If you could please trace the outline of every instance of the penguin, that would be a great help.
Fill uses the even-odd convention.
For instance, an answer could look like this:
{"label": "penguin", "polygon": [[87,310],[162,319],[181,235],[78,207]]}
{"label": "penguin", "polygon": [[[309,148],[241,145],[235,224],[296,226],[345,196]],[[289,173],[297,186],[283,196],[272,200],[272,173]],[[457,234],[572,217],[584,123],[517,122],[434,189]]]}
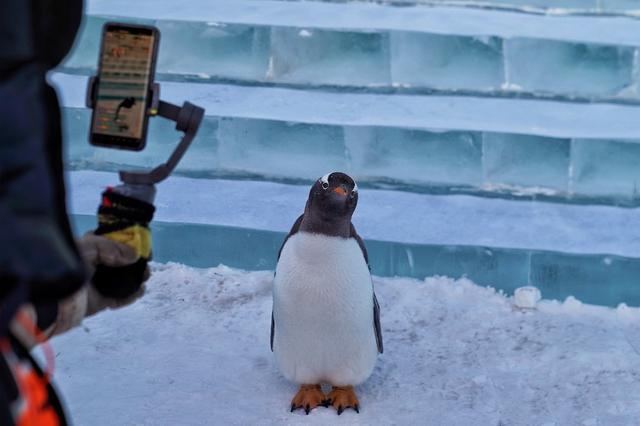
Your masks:
{"label": "penguin", "polygon": [[[334,172],[321,177],[311,188],[304,212],[295,222],[280,249],[273,284],[273,304],[271,328],[271,349],[274,354],[278,368],[285,378],[301,386],[291,402],[291,412],[301,407],[307,414],[317,406],[334,407],[339,415],[349,407],[359,413],[359,402],[353,388],[367,379],[372,373],[378,354],[383,352],[379,305],[373,287],[367,251],[351,220],[358,201],[358,188],[352,177],[340,172]],[[332,385],[331,391],[326,395],[322,392],[321,384]]]}

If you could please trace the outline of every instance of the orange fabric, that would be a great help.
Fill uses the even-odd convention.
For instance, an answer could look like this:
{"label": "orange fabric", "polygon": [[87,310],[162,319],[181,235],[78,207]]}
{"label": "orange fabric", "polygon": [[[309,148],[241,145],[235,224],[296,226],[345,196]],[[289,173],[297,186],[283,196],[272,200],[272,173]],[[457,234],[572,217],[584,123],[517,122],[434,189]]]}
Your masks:
{"label": "orange fabric", "polygon": [[[42,346],[47,362],[46,368],[42,376],[28,363],[15,360],[8,365],[12,371],[23,402],[15,420],[16,426],[60,426],[60,420],[58,414],[49,402],[48,388],[49,378],[53,373],[54,353],[43,334],[24,311],[20,311],[15,318],[25,330],[33,335]],[[7,340],[2,340],[0,344],[0,349],[6,353],[11,352],[11,346]]]}
{"label": "orange fabric", "polygon": [[46,379],[40,376],[32,369],[26,369],[18,365],[14,371],[22,397],[25,399],[26,404],[16,420],[16,426],[59,426],[60,422],[56,412],[48,402],[48,396]]}
{"label": "orange fabric", "polygon": [[55,365],[55,356],[53,350],[48,342],[47,338],[43,333],[24,311],[19,311],[16,317],[17,320],[23,328],[34,336],[36,341],[40,343],[45,356],[46,365],[45,370],[45,379],[48,384],[48,378],[53,376]]}

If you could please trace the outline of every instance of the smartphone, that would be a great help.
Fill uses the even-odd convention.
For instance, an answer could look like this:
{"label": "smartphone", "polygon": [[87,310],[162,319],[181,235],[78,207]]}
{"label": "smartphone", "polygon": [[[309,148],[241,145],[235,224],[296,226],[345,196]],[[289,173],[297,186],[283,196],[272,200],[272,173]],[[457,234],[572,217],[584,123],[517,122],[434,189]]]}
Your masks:
{"label": "smartphone", "polygon": [[106,23],[103,27],[101,47],[98,68],[98,79],[91,122],[90,143],[99,146],[139,151],[145,147],[148,124],[148,110],[151,97],[150,89],[155,77],[155,68],[160,34],[156,27],[121,23]]}

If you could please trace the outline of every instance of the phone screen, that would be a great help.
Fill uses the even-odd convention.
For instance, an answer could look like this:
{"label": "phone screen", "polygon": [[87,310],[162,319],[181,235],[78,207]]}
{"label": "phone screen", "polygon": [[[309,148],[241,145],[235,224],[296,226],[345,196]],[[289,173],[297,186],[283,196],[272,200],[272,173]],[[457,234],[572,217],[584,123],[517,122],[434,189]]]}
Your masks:
{"label": "phone screen", "polygon": [[97,145],[136,150],[144,149],[148,119],[146,114],[150,85],[153,81],[158,38],[159,34],[155,28],[135,25],[115,24],[105,24],[99,63],[99,78],[92,120],[91,142]]}

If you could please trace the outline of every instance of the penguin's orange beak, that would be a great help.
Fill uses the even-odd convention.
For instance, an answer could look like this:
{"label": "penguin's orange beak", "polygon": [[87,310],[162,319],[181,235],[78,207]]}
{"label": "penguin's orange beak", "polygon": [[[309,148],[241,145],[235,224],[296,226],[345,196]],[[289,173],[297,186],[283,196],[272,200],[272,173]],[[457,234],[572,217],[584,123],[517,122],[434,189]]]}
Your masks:
{"label": "penguin's orange beak", "polygon": [[333,192],[337,193],[338,195],[345,196],[347,195],[347,191],[341,186],[337,186],[337,187],[333,189]]}

